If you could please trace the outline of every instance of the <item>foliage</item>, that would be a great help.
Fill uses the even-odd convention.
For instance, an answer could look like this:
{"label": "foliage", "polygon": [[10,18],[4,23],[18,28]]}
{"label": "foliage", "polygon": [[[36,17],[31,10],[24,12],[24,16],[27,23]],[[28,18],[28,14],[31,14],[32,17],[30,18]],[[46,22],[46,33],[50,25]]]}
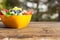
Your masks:
{"label": "foliage", "polygon": [[19,6],[20,4],[21,3],[17,0],[6,0],[5,4],[6,6],[6,8],[14,7],[15,6]]}
{"label": "foliage", "polygon": [[[56,5],[52,6],[52,4],[53,4],[55,0],[47,0],[49,1],[45,3],[49,4],[48,9],[48,11],[46,12],[39,12],[39,7],[38,9],[39,3],[38,5],[39,1],[40,0],[31,0],[33,1],[29,0],[25,0],[27,3],[27,1],[34,2],[37,4],[37,8],[32,8],[35,10],[36,10],[38,11],[34,14],[33,15],[32,20],[34,21],[38,21],[36,20],[41,21],[53,21],[58,19],[56,19],[52,20],[52,19],[48,17],[48,19],[42,19],[42,15],[46,13],[46,14],[53,15],[55,12],[56,14],[57,8],[59,6]],[[7,9],[14,7],[15,6],[22,7],[26,9],[28,9],[28,7],[26,5],[25,3],[24,5],[25,1],[24,3],[19,1],[20,0],[5,0],[3,4],[3,8],[9,8]],[[1,7],[1,6],[0,5],[0,7]]]}

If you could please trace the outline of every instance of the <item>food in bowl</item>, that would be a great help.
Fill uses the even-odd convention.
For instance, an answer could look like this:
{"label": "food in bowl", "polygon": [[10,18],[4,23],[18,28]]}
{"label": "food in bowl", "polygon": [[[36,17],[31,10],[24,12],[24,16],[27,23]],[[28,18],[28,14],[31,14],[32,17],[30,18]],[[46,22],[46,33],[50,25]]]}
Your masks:
{"label": "food in bowl", "polygon": [[4,9],[0,12],[0,14],[1,18],[3,23],[4,23],[6,27],[16,28],[20,28],[19,29],[27,27],[27,26],[30,22],[32,15],[32,10],[31,10],[27,12],[26,10],[22,10],[22,8],[15,7],[12,9],[8,9],[10,10]]}

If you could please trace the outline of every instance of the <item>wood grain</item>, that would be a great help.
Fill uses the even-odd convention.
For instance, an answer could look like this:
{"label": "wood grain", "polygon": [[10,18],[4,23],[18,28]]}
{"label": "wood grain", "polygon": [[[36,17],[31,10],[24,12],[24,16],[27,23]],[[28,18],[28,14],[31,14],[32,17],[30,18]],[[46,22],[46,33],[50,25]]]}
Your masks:
{"label": "wood grain", "polygon": [[53,39],[54,40],[55,40],[56,37],[56,40],[59,39],[60,39],[60,22],[31,22],[28,26],[27,28],[22,29],[18,29],[8,28],[4,28],[4,26],[2,22],[0,22],[0,28],[1,26],[0,31],[0,39],[7,37],[13,40],[14,39],[19,39],[17,40],[22,39],[20,40],[26,39],[27,40],[27,38],[33,40],[31,39],[36,39],[37,40],[41,38],[42,37],[43,38],[50,39],[51,38],[51,40]]}

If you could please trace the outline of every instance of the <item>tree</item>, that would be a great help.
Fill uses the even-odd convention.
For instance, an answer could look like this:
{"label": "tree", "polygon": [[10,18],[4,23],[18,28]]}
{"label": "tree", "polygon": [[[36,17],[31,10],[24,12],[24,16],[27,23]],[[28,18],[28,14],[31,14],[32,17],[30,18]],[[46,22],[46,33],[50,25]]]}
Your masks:
{"label": "tree", "polygon": [[57,0],[59,4],[57,5],[59,6],[58,10],[59,14],[58,21],[60,21],[60,0]]}
{"label": "tree", "polygon": [[21,5],[20,4],[19,0],[6,0],[5,4],[6,6],[6,8],[17,6]]}

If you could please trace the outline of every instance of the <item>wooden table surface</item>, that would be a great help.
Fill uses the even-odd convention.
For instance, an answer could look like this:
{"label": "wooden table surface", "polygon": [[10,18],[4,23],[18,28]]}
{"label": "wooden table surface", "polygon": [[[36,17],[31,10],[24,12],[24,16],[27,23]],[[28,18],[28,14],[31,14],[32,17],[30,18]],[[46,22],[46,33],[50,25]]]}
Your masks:
{"label": "wooden table surface", "polygon": [[27,28],[22,29],[18,29],[8,28],[3,28],[5,27],[1,21],[0,24],[0,39],[2,40],[4,38],[5,39],[9,38],[11,40],[29,40],[27,39],[34,40],[38,40],[44,38],[42,39],[51,40],[49,39],[54,40],[60,40],[60,22],[30,22],[30,23]]}

